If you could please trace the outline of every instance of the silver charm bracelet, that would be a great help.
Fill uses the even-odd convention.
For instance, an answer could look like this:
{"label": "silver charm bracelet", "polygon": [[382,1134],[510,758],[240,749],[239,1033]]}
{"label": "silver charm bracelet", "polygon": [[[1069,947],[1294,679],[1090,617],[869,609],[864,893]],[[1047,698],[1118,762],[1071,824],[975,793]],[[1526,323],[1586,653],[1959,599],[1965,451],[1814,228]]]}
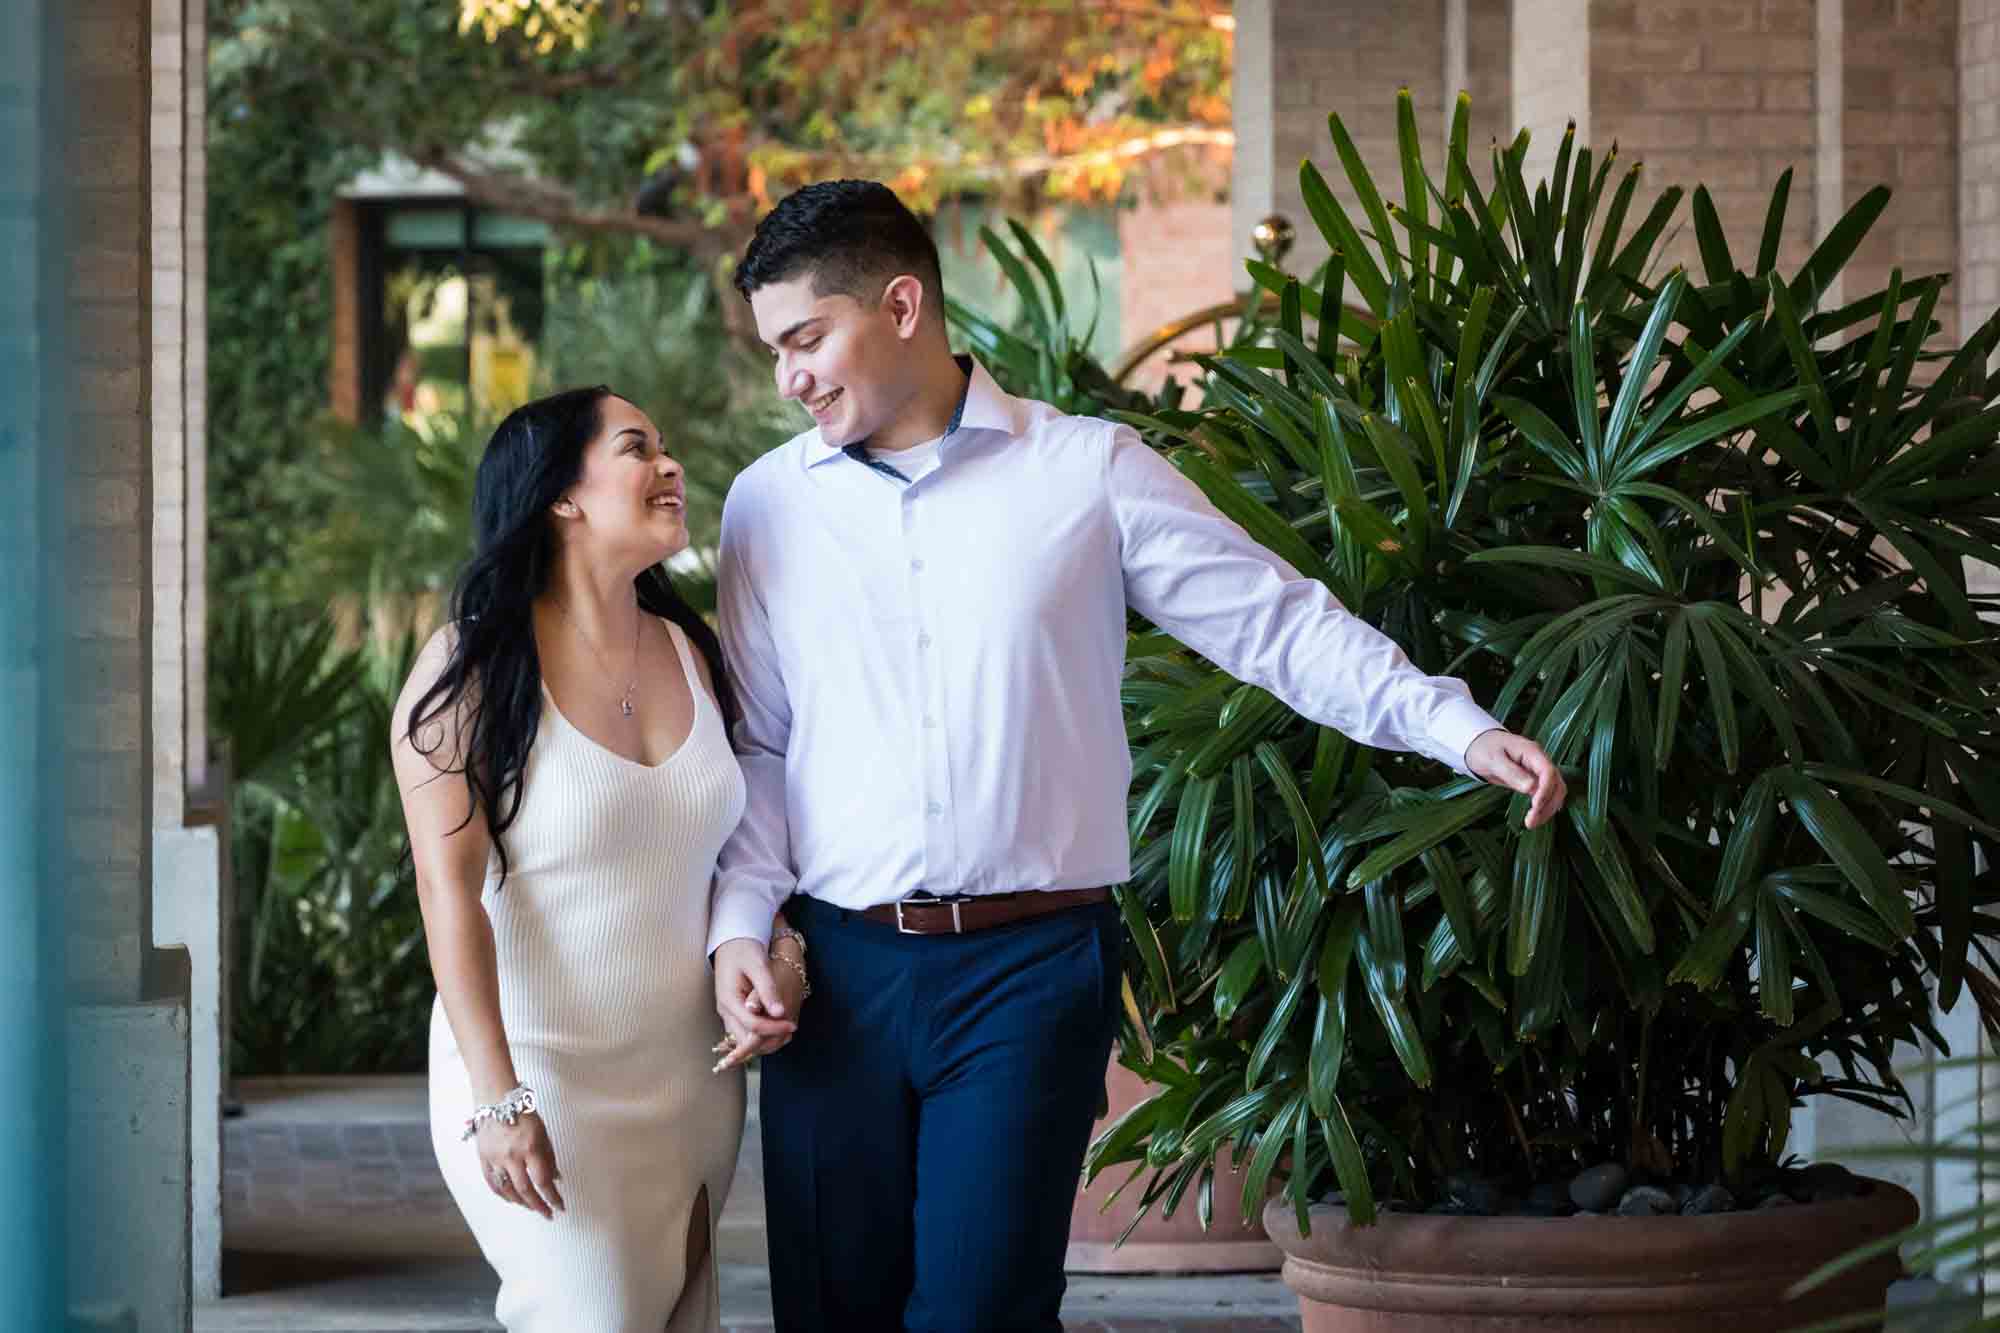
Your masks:
{"label": "silver charm bracelet", "polygon": [[536,1093],[524,1084],[511,1089],[499,1102],[477,1107],[466,1122],[461,1138],[462,1142],[474,1138],[480,1125],[489,1120],[496,1120],[511,1128],[523,1114],[538,1114]]}

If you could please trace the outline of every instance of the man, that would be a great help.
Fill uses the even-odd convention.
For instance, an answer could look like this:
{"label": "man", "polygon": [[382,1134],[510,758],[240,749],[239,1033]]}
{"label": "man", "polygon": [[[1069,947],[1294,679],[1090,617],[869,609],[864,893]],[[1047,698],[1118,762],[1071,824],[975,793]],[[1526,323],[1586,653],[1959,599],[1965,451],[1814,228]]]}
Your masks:
{"label": "man", "polygon": [[[736,740],[749,791],[746,816],[721,855],[710,928],[719,1011],[763,1060],[762,1117],[773,1301],[780,1330],[1058,1330],[1068,1217],[1115,1029],[1120,926],[1106,888],[1130,877],[1124,812],[1131,769],[1118,699],[1128,605],[1238,677],[1368,744],[1414,750],[1531,796],[1531,826],[1561,807],[1563,779],[1537,745],[1503,731],[1456,680],[1422,677],[1397,648],[1232,525],[1131,429],[1007,396],[982,367],[949,353],[936,249],[919,222],[884,185],[840,180],[796,191],[760,222],[736,276],[785,394],[809,410],[816,426],[755,462],[734,484],[723,512],[720,621],[744,717]],[[780,905],[809,941],[814,996],[798,1015],[785,1015],[765,950]]]}

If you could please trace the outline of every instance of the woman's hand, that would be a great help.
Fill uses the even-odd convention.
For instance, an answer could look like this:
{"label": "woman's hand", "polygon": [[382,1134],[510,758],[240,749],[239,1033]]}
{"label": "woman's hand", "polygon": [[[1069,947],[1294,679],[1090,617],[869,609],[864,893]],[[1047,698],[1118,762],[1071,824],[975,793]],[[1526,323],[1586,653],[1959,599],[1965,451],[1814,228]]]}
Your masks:
{"label": "woman's hand", "polygon": [[556,1184],[560,1177],[546,1128],[539,1114],[523,1113],[511,1126],[492,1118],[480,1123],[475,1140],[487,1186],[499,1197],[551,1219],[555,1211],[567,1211]]}
{"label": "woman's hand", "polygon": [[[797,937],[782,934],[775,938],[763,958],[750,959],[748,947],[735,965],[747,974],[756,973],[757,983],[741,989],[734,1006],[718,1002],[718,1009],[726,1034],[713,1050],[719,1059],[711,1072],[720,1073],[747,1063],[754,1056],[777,1052],[790,1042],[797,1031],[796,1017],[808,995],[803,949]],[[739,945],[754,947],[753,940],[731,940],[717,950],[717,977],[722,975],[723,950]],[[773,924],[776,932],[789,930],[781,913]],[[791,1022],[774,1022],[774,1015],[791,1016]],[[718,982],[719,1001],[726,987]]]}

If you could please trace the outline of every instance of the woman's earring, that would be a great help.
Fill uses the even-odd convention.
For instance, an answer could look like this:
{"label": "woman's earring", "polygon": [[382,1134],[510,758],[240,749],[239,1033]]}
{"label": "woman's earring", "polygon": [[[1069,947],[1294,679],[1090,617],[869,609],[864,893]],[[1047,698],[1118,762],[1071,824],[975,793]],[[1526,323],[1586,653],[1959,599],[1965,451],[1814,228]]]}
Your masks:
{"label": "woman's earring", "polygon": [[557,502],[555,507],[558,513],[566,517],[574,517],[577,512],[575,504],[566,498]]}

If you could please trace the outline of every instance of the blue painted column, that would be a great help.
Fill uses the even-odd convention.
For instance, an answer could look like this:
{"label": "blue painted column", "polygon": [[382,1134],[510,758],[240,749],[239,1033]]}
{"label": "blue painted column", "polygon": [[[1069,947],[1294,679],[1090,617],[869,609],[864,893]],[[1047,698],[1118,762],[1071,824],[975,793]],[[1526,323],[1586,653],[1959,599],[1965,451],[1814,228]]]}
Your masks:
{"label": "blue painted column", "polygon": [[61,136],[64,92],[53,73],[61,60],[60,0],[9,0],[0,7],[0,1127],[0,1294],[0,1330],[61,1328],[64,1299],[64,923],[55,885],[63,780],[58,733],[61,635],[53,620],[54,547],[64,506],[58,460],[64,456],[68,332],[65,325]]}

